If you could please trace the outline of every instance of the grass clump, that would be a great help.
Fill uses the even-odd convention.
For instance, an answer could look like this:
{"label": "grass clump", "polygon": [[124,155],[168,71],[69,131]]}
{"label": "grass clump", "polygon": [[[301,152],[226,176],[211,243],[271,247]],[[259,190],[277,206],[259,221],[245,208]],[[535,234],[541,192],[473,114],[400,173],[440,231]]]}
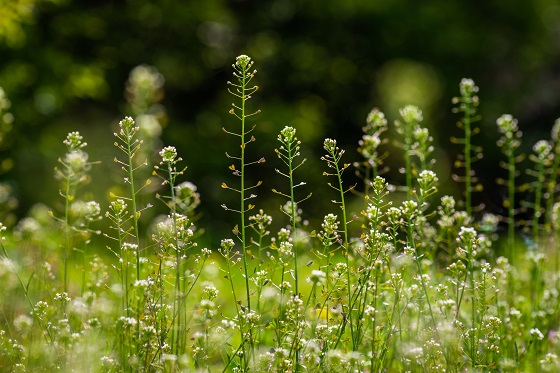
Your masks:
{"label": "grass clump", "polygon": [[[248,145],[257,140],[248,101],[257,90],[252,59],[242,54],[233,65],[235,82],[228,83],[235,100],[230,111],[238,125],[223,132],[238,139],[239,150],[226,153],[234,179],[220,185],[238,195],[238,205],[222,205],[232,216],[232,236],[223,237],[215,250],[198,247],[201,231],[194,213],[201,200],[196,185],[183,179],[187,170],[174,146],[163,146],[154,153],[157,142],[144,143],[141,126],[158,124],[153,108],[160,98],[164,78],[147,66],[136,69],[127,91],[135,119],[126,116],[118,125],[115,144],[121,153],[114,161],[124,173],[123,185],[116,186],[108,206],[80,198],[79,189],[88,188],[90,163],[81,134],[72,131],[63,142],[69,149],[54,172],[61,183],[62,214],[49,213],[49,208],[37,206],[13,228],[0,224],[2,251],[0,279],[4,285],[0,331],[0,371],[190,372],[242,372],[289,371],[297,372],[462,371],[558,371],[560,364],[559,254],[560,204],[555,186],[558,176],[558,124],[553,128],[551,141],[537,141],[529,158],[530,183],[522,182],[521,133],[513,116],[504,114],[497,120],[506,178],[500,181],[507,191],[506,216],[500,217],[472,204],[472,192],[481,190],[472,166],[481,151],[472,141],[478,116],[478,87],[468,78],[459,83],[460,97],[454,100],[464,135],[451,141],[464,146],[456,165],[465,169],[456,179],[465,185],[461,198],[439,194],[440,179],[434,170],[433,143],[420,108],[406,105],[394,125],[401,150],[405,186],[390,185],[384,147],[389,121],[378,108],[369,112],[358,149],[363,161],[352,164],[344,162],[345,151],[330,137],[324,140],[327,185],[334,190],[334,210],[325,214],[317,228],[305,224],[304,200],[313,201],[311,193],[303,193],[306,159],[302,159],[296,128],[287,126],[279,130],[276,171],[287,183],[270,188],[286,202],[280,208],[287,220],[279,222],[257,206],[255,190],[264,183],[250,184],[247,173],[252,165],[264,163],[264,157],[253,158]],[[520,228],[517,200],[524,197],[533,214],[529,224]],[[364,184],[347,186],[345,171],[354,167]],[[158,199],[166,209],[164,215],[154,218],[146,210]],[[506,240],[500,240],[499,222],[507,224]],[[156,164],[152,175],[145,171],[152,162]],[[351,206],[363,206],[362,211],[353,211]]]}

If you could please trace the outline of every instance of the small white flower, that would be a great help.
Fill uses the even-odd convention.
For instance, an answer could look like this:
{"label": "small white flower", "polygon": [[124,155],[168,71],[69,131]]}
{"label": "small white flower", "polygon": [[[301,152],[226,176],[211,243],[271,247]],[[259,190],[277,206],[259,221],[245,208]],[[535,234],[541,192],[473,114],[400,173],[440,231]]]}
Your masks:
{"label": "small white flower", "polygon": [[422,111],[417,107],[412,105],[408,105],[403,108],[400,109],[399,112],[404,121],[408,123],[417,123],[422,121],[423,120]]}
{"label": "small white flower", "polygon": [[162,158],[162,162],[170,163],[175,161],[177,157],[177,152],[175,147],[171,146],[167,146],[162,149],[159,153],[159,154]]}
{"label": "small white flower", "polygon": [[33,326],[33,319],[29,316],[25,314],[20,314],[14,319],[13,323],[15,328],[20,331],[28,329],[32,324]]}
{"label": "small white flower", "polygon": [[542,340],[544,337],[544,336],[541,331],[537,328],[532,328],[529,332],[530,335],[537,338],[538,340]]}
{"label": "small white flower", "polygon": [[71,300],[67,293],[65,292],[61,292],[63,293],[56,293],[54,299],[56,301],[58,301],[66,303],[70,301]]}
{"label": "small white flower", "polygon": [[321,285],[325,282],[326,278],[326,273],[320,270],[313,270],[311,274],[308,278],[308,281],[317,286]]}

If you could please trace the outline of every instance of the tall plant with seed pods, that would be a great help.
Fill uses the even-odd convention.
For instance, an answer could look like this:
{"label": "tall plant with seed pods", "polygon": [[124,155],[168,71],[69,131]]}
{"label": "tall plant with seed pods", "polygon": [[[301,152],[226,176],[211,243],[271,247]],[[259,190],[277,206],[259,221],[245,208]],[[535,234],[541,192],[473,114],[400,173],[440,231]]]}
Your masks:
{"label": "tall plant with seed pods", "polygon": [[[222,204],[224,210],[236,212],[239,216],[239,222],[232,231],[240,243],[242,248],[243,275],[245,282],[245,305],[238,303],[238,314],[240,318],[244,312],[252,312],[249,265],[250,247],[250,241],[247,234],[248,220],[247,213],[255,207],[249,200],[257,197],[252,191],[263,183],[259,180],[255,185],[247,186],[246,168],[251,165],[265,162],[264,157],[254,161],[247,161],[246,146],[257,139],[251,133],[255,129],[255,125],[248,129],[247,120],[261,111],[249,111],[246,105],[251,96],[258,90],[258,86],[251,83],[257,71],[253,67],[254,62],[246,55],[239,55],[232,66],[234,70],[233,74],[237,82],[228,82],[228,90],[238,101],[233,103],[229,113],[238,119],[240,123],[240,129],[232,131],[223,128],[224,132],[239,139],[240,155],[231,155],[226,152],[226,156],[234,161],[229,168],[235,176],[239,178],[238,187],[231,187],[225,182],[221,184],[222,188],[233,191],[239,195],[239,206],[234,209]],[[253,345],[252,337],[249,337],[249,344]],[[244,354],[245,360],[248,355]]]}
{"label": "tall plant with seed pods", "polygon": [[478,128],[472,125],[481,119],[477,113],[477,109],[479,105],[478,88],[472,79],[462,79],[459,85],[460,97],[453,98],[452,102],[457,105],[452,111],[463,114],[462,118],[457,122],[457,126],[464,131],[464,137],[460,138],[452,137],[450,142],[463,145],[463,150],[459,158],[455,163],[455,167],[465,167],[464,176],[454,175],[454,180],[465,183],[465,208],[468,216],[472,216],[472,192],[476,190],[481,190],[481,184],[474,185],[478,180],[472,167],[472,163],[477,160],[482,158],[482,147],[472,145],[472,137],[480,132]]}

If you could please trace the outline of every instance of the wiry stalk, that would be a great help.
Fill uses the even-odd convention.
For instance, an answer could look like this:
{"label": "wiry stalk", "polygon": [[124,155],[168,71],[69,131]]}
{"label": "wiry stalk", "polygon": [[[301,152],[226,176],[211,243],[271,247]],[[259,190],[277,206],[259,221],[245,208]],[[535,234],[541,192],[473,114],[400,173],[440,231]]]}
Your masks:
{"label": "wiry stalk", "polygon": [[[289,211],[284,211],[290,218],[292,233],[296,233],[298,226],[297,208],[299,203],[311,197],[311,193],[306,197],[298,201],[295,200],[295,188],[305,185],[305,181],[295,184],[293,173],[306,162],[304,158],[299,164],[295,165],[293,160],[300,155],[299,148],[300,142],[295,135],[297,131],[291,127],[285,127],[278,136],[278,139],[282,145],[279,149],[274,149],[278,156],[288,168],[287,174],[276,169],[277,173],[289,179],[289,195],[278,191],[274,188],[272,191],[289,199]],[[294,267],[295,289],[295,294],[299,295],[298,276],[298,252],[297,247],[294,251]]]}
{"label": "wiry stalk", "polygon": [[[175,182],[178,175],[182,174],[184,170],[178,172],[175,165],[182,159],[177,157],[177,153],[175,147],[164,147],[160,153],[162,160],[161,165],[165,167],[166,176],[163,183],[169,185],[170,198],[170,202],[166,203],[170,210],[170,215],[172,223],[172,246],[175,250],[175,286],[173,294],[172,319],[173,324],[175,324],[171,330],[171,349],[177,357],[182,347],[181,341],[186,340],[186,334],[184,337],[182,322],[182,300],[184,296],[182,293],[185,290],[181,288],[181,278],[183,277],[182,256],[181,243],[179,237],[177,217],[177,209],[176,190]],[[156,170],[160,168],[156,166]]]}
{"label": "wiry stalk", "polygon": [[[516,166],[523,158],[523,156],[516,156],[515,150],[522,144],[520,140],[522,133],[518,129],[517,120],[508,114],[503,114],[497,121],[498,130],[503,136],[498,140],[498,144],[507,158],[507,163],[501,163],[502,167],[508,171],[508,175],[506,184],[508,195],[505,205],[508,211],[508,246],[512,265],[516,263],[515,226],[515,195],[516,189],[515,180],[518,172]],[[499,183],[504,183],[504,182],[498,179]]]}
{"label": "wiry stalk", "polygon": [[[329,181],[329,186],[339,192],[340,200],[336,202],[339,206],[342,212],[343,236],[343,244],[344,255],[346,259],[347,271],[347,288],[348,306],[347,315],[353,343],[353,348],[356,348],[354,337],[353,311],[351,308],[352,292],[352,288],[350,264],[350,258],[351,254],[349,245],[348,224],[345,199],[345,194],[354,188],[354,185],[345,191],[342,179],[342,174],[351,164],[344,164],[340,165],[341,158],[345,151],[340,149],[336,146],[336,140],[327,138],[324,142],[324,148],[328,154],[320,158],[326,162],[328,167],[334,169],[334,173],[323,172],[324,176],[336,176],[337,180],[337,186],[333,186]],[[346,323],[346,317],[341,328],[340,338],[345,327]]]}
{"label": "wiry stalk", "polygon": [[119,273],[121,281],[121,288],[123,289],[122,306],[123,312],[126,312],[127,317],[130,317],[130,310],[128,306],[129,296],[129,277],[127,261],[128,263],[128,255],[123,249],[123,245],[129,232],[123,227],[130,218],[128,215],[127,206],[123,199],[118,199],[110,204],[110,210],[105,214],[111,221],[113,225],[109,227],[116,231],[116,237],[113,237],[107,234],[104,235],[118,243],[118,250],[111,250],[119,259],[120,266],[119,269]]}
{"label": "wiry stalk", "polygon": [[[538,250],[541,244],[540,233],[540,224],[542,213],[541,203],[543,191],[545,184],[545,167],[549,165],[550,161],[549,157],[552,147],[548,141],[544,140],[539,140],[533,147],[534,154],[530,154],[529,159],[535,163],[535,169],[528,169],[526,172],[536,178],[532,185],[532,189],[534,194],[532,230],[532,238],[534,246],[529,248],[533,251],[534,259],[539,256]],[[531,280],[531,289],[535,300],[533,303],[533,310],[538,309],[541,305],[542,287],[543,289],[541,278],[543,272],[541,266],[535,261],[533,265]]]}
{"label": "wiry stalk", "polygon": [[[472,165],[473,161],[482,157],[481,149],[478,147],[473,147],[471,139],[474,134],[478,133],[478,128],[472,128],[472,124],[480,119],[476,114],[479,103],[479,99],[477,95],[478,89],[473,80],[469,79],[462,79],[459,86],[460,88],[461,97],[455,97],[452,102],[458,105],[453,112],[463,112],[463,117],[457,125],[464,130],[464,138],[458,138],[452,137],[451,142],[464,145],[463,153],[462,155],[463,159],[459,159],[455,165],[464,166],[466,174],[462,177],[454,175],[456,180],[465,182],[465,208],[468,216],[472,216],[472,193],[474,189],[473,184],[477,180],[472,169]],[[473,160],[473,150],[477,154]]]}
{"label": "wiry stalk", "polygon": [[[458,239],[461,244],[461,248],[459,250],[459,257],[466,262],[466,271],[465,276],[469,276],[469,286],[472,292],[471,303],[471,327],[468,334],[469,338],[468,345],[469,343],[469,353],[471,361],[471,369],[475,370],[477,363],[478,339],[476,334],[477,328],[477,322],[482,321],[482,315],[477,315],[476,304],[477,303],[475,282],[474,278],[475,274],[475,259],[472,254],[476,251],[476,247],[477,233],[472,227],[462,227],[458,235]],[[466,286],[466,281],[463,285],[461,296]]]}
{"label": "wiry stalk", "polygon": [[[247,224],[247,212],[253,209],[254,205],[246,201],[257,196],[254,194],[246,195],[250,190],[259,186],[263,183],[260,181],[255,185],[248,187],[246,185],[245,170],[247,166],[257,163],[261,163],[266,162],[264,158],[251,162],[246,162],[246,147],[248,143],[255,141],[255,137],[251,136],[247,141],[247,135],[252,132],[255,127],[253,126],[250,130],[246,130],[246,119],[260,112],[258,111],[247,114],[246,109],[246,101],[250,99],[252,94],[258,90],[258,86],[248,86],[255,75],[256,70],[251,70],[253,65],[251,58],[245,55],[237,56],[236,63],[232,65],[235,70],[233,74],[237,78],[237,83],[227,82],[235,89],[227,89],[231,94],[239,99],[239,104],[233,103],[230,113],[240,120],[241,127],[240,132],[232,132],[223,128],[224,132],[239,138],[241,152],[240,156],[232,156],[226,153],[226,157],[238,161],[239,169],[233,164],[229,167],[236,176],[240,177],[240,185],[239,189],[229,187],[226,183],[222,183],[222,188],[233,190],[239,194],[239,210],[230,208],[225,205],[221,206],[226,210],[233,211],[239,213],[240,219],[239,224],[233,229],[234,233],[240,241],[242,246],[242,257],[247,305],[244,312],[251,312],[251,304],[250,279],[248,266],[249,244],[246,232]],[[253,346],[253,340],[251,336],[250,342]],[[238,314],[240,318],[242,316],[238,309]]]}
{"label": "wiry stalk", "polygon": [[[125,183],[129,185],[129,197],[120,197],[130,202],[132,210],[132,230],[128,233],[133,236],[135,250],[136,272],[135,280],[140,280],[141,276],[141,258],[140,233],[138,227],[139,218],[142,211],[138,209],[137,202],[137,194],[145,187],[150,184],[149,178],[143,186],[137,189],[135,182],[135,171],[141,167],[146,165],[146,162],[136,166],[134,158],[142,145],[142,141],[136,138],[139,129],[131,117],[126,117],[119,122],[119,132],[114,134],[120,142],[115,142],[115,145],[125,154],[126,158],[124,162],[115,158],[114,161],[122,166],[122,170],[126,173],[127,177],[124,178]],[[136,325],[137,353],[140,348],[139,342],[141,314],[140,305],[141,299],[138,297],[136,317]],[[152,207],[149,204],[146,208]]]}
{"label": "wiry stalk", "polygon": [[55,167],[55,176],[62,180],[64,191],[59,193],[65,200],[64,219],[57,219],[63,224],[64,230],[64,243],[63,261],[64,265],[63,284],[64,292],[68,293],[68,263],[72,246],[72,229],[70,219],[70,208],[75,199],[75,193],[78,185],[84,183],[87,179],[87,173],[92,165],[88,161],[88,155],[82,149],[88,145],[82,141],[83,137],[77,132],[70,132],[67,137],[63,142],[67,146],[68,150],[64,158],[59,158],[59,162],[62,166],[62,168]]}
{"label": "wiry stalk", "polygon": [[412,105],[408,105],[401,109],[400,112],[403,122],[397,121],[395,122],[396,130],[403,138],[403,142],[400,144],[404,152],[405,168],[407,199],[411,199],[413,195],[412,181],[413,173],[414,172],[411,157],[414,153],[413,145],[414,143],[414,131],[419,127],[419,123],[423,119],[421,110],[417,107]]}
{"label": "wiry stalk", "polygon": [[548,141],[540,140],[533,147],[535,154],[531,154],[529,157],[535,164],[535,170],[527,170],[527,173],[535,177],[534,185],[533,189],[534,193],[533,220],[532,228],[533,240],[538,247],[540,242],[539,231],[539,225],[542,214],[541,199],[542,201],[543,191],[545,184],[545,166],[549,166],[549,158],[552,148]]}
{"label": "wiry stalk", "polygon": [[357,169],[356,173],[364,179],[364,204],[364,208],[367,208],[367,196],[369,196],[372,184],[380,173],[386,170],[380,168],[383,164],[383,160],[387,157],[387,153],[380,154],[379,150],[379,146],[388,140],[381,138],[382,133],[387,130],[387,120],[384,113],[375,108],[367,115],[366,122],[366,126],[362,128],[364,134],[359,142],[358,153],[364,158],[364,162],[357,162],[354,164]]}

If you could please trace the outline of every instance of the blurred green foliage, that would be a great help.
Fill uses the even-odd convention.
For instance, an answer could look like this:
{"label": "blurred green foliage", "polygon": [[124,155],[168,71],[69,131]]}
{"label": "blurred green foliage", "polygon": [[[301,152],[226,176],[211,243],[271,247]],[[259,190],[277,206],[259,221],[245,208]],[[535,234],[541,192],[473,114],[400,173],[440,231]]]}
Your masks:
{"label": "blurred green foliage", "polygon": [[[64,151],[62,140],[69,131],[79,130],[90,145],[91,159],[103,162],[92,171],[96,191],[107,191],[115,182],[111,134],[122,115],[138,113],[138,107],[126,104],[126,82],[132,69],[143,64],[153,65],[166,80],[157,100],[166,107],[167,117],[158,116],[164,129],[163,143],[176,146],[189,166],[185,177],[198,185],[203,203],[203,220],[212,219],[217,228],[231,229],[219,206],[227,199],[219,186],[228,169],[224,151],[232,146],[220,129],[232,120],[227,113],[231,104],[225,88],[235,56],[244,53],[254,58],[259,73],[256,82],[261,88],[251,104],[263,112],[254,119],[257,126],[254,155],[270,160],[259,179],[268,179],[257,206],[277,211],[279,203],[270,191],[280,183],[274,174],[276,135],[286,124],[296,128],[301,139],[310,190],[322,189],[308,203],[328,212],[332,208],[324,180],[320,160],[322,139],[327,136],[338,139],[341,147],[347,149],[349,160],[359,158],[355,149],[367,114],[373,106],[386,112],[391,126],[401,105],[412,104],[420,106],[438,148],[448,149],[436,156],[441,160],[440,179],[447,179],[457,150],[447,142],[455,130],[450,98],[456,96],[458,83],[463,76],[473,78],[481,88],[482,135],[475,140],[484,146],[486,158],[497,159],[495,118],[507,111],[519,118],[521,130],[526,129],[526,144],[544,136],[560,112],[560,4],[555,0],[468,1],[354,0],[326,2],[322,0],[233,0],[177,1],[173,0],[85,1],[55,0],[0,0],[0,83],[12,103],[13,129],[7,135],[11,148],[2,148],[2,176],[20,200],[20,215],[39,201],[55,204],[58,191],[52,176],[57,157]],[[494,184],[494,162],[479,163],[477,173],[487,185]],[[397,181],[400,162],[389,158],[386,162]],[[94,196],[106,207],[109,193]],[[488,192],[484,198],[495,201],[497,192]]]}

